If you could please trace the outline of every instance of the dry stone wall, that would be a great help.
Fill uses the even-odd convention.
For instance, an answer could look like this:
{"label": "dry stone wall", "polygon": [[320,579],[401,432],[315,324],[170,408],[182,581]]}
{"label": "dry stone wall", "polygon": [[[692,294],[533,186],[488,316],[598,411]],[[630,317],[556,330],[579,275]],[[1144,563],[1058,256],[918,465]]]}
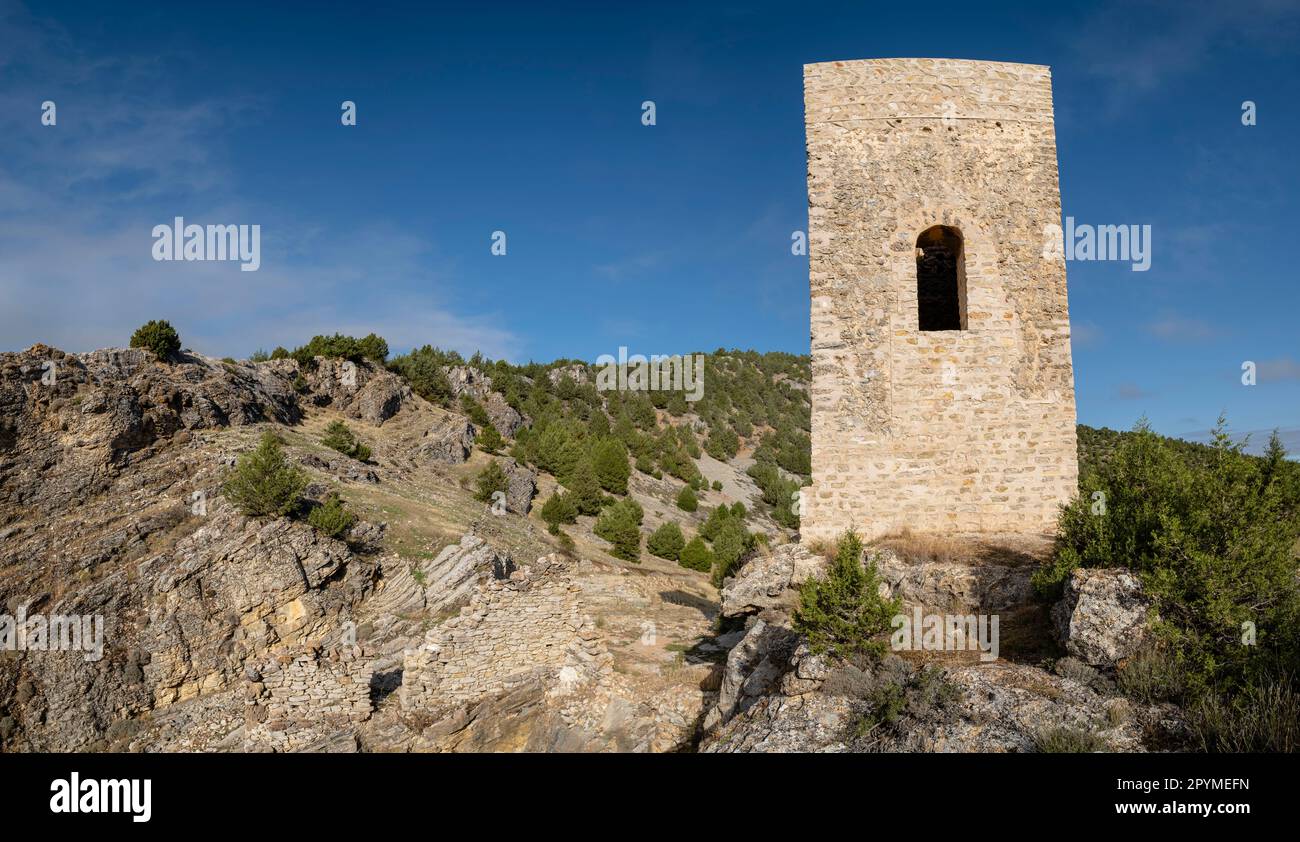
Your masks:
{"label": "dry stone wall", "polygon": [[357,646],[338,646],[323,650],[308,647],[295,654],[281,654],[260,667],[249,667],[245,677],[245,723],[248,728],[245,749],[296,750],[319,741],[321,733],[331,727],[344,728],[369,718],[372,712],[371,687],[375,662]]}
{"label": "dry stone wall", "polygon": [[506,578],[485,580],[459,614],[430,631],[421,647],[406,651],[400,697],[404,710],[415,710],[463,702],[504,691],[534,680],[576,687],[609,670],[612,660],[591,620],[579,611],[580,588],[571,579],[569,567],[562,557],[552,555],[512,573]]}
{"label": "dry stone wall", "polygon": [[[812,486],[803,493],[803,538],[832,539],[850,527],[871,538],[906,527],[919,531],[959,533],[1037,533],[1051,530],[1060,505],[1074,493],[1077,481],[1075,413],[1064,261],[1058,251],[1044,248],[1045,238],[1061,218],[1049,69],[1043,66],[954,60],[894,59],[819,63],[805,66],[812,346]],[[917,239],[936,224],[956,229],[962,237],[964,329],[921,331],[918,324]]]}

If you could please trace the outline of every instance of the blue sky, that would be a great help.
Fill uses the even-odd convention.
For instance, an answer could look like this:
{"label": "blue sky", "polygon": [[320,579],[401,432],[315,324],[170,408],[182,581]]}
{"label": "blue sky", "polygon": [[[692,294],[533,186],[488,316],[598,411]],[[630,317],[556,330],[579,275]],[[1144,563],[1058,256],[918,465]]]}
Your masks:
{"label": "blue sky", "polygon": [[[1052,65],[1064,212],[1082,223],[1152,225],[1152,269],[1138,274],[1123,263],[1068,264],[1079,416],[1083,423],[1127,428],[1144,413],[1162,433],[1196,436],[1223,410],[1239,432],[1281,427],[1300,451],[1300,278],[1295,261],[1300,82],[1300,14],[1295,3],[941,4],[800,3],[690,4],[386,4],[170,4],[164,7],[0,0],[0,348],[11,351],[41,341],[74,351],[124,344],[133,327],[151,318],[169,318],[190,347],[217,357],[301,342],[319,332],[381,333],[397,351],[425,342],[520,361],[631,352],[672,353],[718,346],[808,352],[808,261],[790,254],[790,233],[807,227],[801,64],[832,59],[923,56],[1034,62]],[[154,262],[150,231],[178,214],[193,222],[262,225],[262,268],[242,274],[233,263]],[[357,102],[358,126],[340,126],[340,101]],[[58,125],[40,125],[40,103],[56,101]],[[1256,387],[1239,383],[1245,359],[1260,367]],[[507,256],[489,253],[494,230],[507,232]],[[640,124],[644,100],[656,102],[657,126]],[[1244,100],[1256,102],[1257,126],[1240,122]]]}

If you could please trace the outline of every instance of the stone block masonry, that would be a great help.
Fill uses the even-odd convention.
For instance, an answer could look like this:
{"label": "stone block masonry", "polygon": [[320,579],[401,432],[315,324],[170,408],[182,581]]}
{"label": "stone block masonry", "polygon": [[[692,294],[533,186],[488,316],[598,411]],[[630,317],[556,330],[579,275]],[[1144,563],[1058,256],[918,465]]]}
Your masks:
{"label": "stone block masonry", "polygon": [[804,491],[801,514],[804,540],[832,540],[851,527],[869,539],[900,529],[953,534],[1039,534],[1053,530],[1060,506],[1077,491],[1075,412],[1064,258],[1044,241],[1061,216],[1049,69],[1043,66],[942,59],[894,59],[818,63],[804,66],[808,166],[812,384],[812,486]]}

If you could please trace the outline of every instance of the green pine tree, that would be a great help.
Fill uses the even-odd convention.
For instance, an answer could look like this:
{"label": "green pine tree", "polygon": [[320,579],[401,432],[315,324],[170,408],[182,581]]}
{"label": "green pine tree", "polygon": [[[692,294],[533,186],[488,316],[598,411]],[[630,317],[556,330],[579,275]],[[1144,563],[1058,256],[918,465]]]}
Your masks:
{"label": "green pine tree", "polygon": [[595,515],[600,512],[604,499],[595,468],[589,457],[583,457],[578,461],[573,470],[564,483],[572,496],[579,513],[583,515]]}
{"label": "green pine tree", "polygon": [[653,532],[647,541],[646,548],[652,555],[669,560],[677,561],[686,543],[681,528],[674,522],[666,522]]}
{"label": "green pine tree", "polygon": [[357,520],[356,516],[346,509],[341,499],[337,493],[330,493],[322,504],[312,509],[309,513],[307,519],[308,523],[319,532],[331,538],[340,539],[350,530]]}
{"label": "green pine tree", "polygon": [[835,558],[824,578],[806,580],[800,591],[800,603],[795,613],[794,629],[806,637],[814,653],[830,653],[842,658],[861,653],[880,655],[886,644],[877,637],[890,629],[892,618],[900,611],[900,600],[884,600],[879,593],[880,582],[873,558],[863,562],[863,544],[854,532],[846,532],[840,541]]}
{"label": "green pine tree", "polygon": [[307,484],[307,477],[301,469],[287,460],[279,439],[274,433],[267,431],[262,436],[257,449],[242,455],[224,483],[223,493],[244,515],[252,517],[280,517],[291,513],[297,506],[299,497]]}
{"label": "green pine tree", "polygon": [[708,572],[714,564],[714,558],[712,553],[700,537],[696,536],[689,541],[679,554],[679,564],[684,567],[701,572]]}
{"label": "green pine tree", "polygon": [[556,492],[549,497],[541,509],[541,517],[548,525],[548,530],[553,534],[560,534],[560,525],[575,523],[578,513],[577,507],[573,500],[572,495],[560,492]]}
{"label": "green pine tree", "polygon": [[476,489],[475,498],[481,502],[491,502],[495,492],[508,493],[509,485],[509,480],[501,466],[497,461],[492,459],[476,477]]}
{"label": "green pine tree", "polygon": [[626,495],[628,490],[627,484],[631,473],[628,461],[628,453],[625,445],[616,438],[606,438],[599,441],[594,450],[594,463],[598,479],[603,490],[613,494]]}

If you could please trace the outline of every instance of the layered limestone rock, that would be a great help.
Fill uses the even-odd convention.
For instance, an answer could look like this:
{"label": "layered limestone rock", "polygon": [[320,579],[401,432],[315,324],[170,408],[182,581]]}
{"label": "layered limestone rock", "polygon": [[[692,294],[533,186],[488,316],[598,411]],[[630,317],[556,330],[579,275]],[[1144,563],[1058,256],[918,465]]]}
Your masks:
{"label": "layered limestone rock", "polygon": [[527,515],[531,509],[537,486],[537,475],[535,471],[517,462],[512,457],[499,460],[507,477],[508,485],[506,496],[507,509],[512,512],[523,515]]}
{"label": "layered limestone rock", "polygon": [[0,504],[61,508],[102,493],[135,458],[147,457],[156,445],[167,443],[180,432],[268,421],[296,423],[302,414],[290,379],[267,365],[233,365],[195,355],[184,355],[174,364],[159,363],[150,352],[138,349],[106,350],[74,356],[39,344],[24,352],[0,354]]}
{"label": "layered limestone rock", "polygon": [[467,461],[472,451],[476,432],[474,426],[462,416],[446,413],[425,432],[415,452],[417,460],[454,465]]}
{"label": "layered limestone rock", "polygon": [[211,509],[207,523],[177,544],[175,550],[142,562],[138,573],[153,584],[141,644],[152,656],[143,673],[154,689],[155,705],[162,706],[218,689],[237,678],[244,660],[279,644],[326,638],[335,635],[373,585],[376,564],[356,557],[345,543],[322,536],[306,524],[282,519],[265,521],[243,518],[222,502]]}

